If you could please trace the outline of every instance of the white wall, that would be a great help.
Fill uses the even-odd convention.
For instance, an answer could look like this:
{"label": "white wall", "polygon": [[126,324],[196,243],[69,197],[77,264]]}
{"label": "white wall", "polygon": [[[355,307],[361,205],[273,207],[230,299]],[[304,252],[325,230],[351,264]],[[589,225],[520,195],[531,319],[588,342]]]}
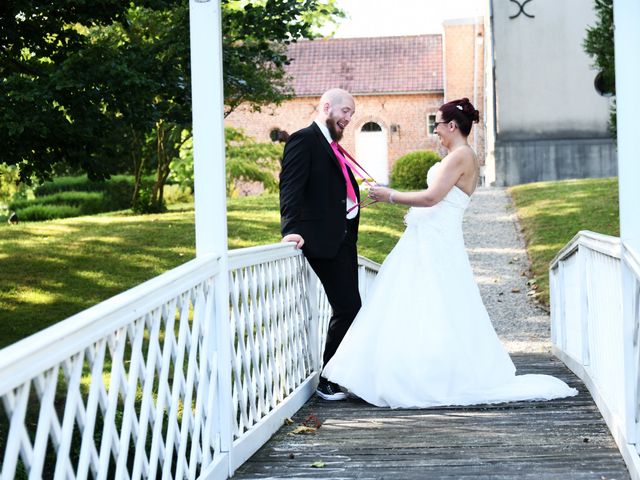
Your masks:
{"label": "white wall", "polygon": [[597,72],[591,67],[592,61],[584,52],[582,46],[587,26],[595,24],[595,14],[592,0],[532,0],[525,7],[525,11],[536,18],[530,18],[522,14],[512,20],[508,17],[519,12],[519,6],[507,0],[493,0],[493,15],[497,119],[497,134],[500,139],[576,138],[607,136],[608,99],[602,97],[594,90],[593,81]]}

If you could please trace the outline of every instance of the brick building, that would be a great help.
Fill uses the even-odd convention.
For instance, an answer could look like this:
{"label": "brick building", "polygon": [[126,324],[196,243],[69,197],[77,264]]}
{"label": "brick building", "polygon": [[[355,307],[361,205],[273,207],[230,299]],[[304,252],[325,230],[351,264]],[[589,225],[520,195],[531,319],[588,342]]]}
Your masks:
{"label": "brick building", "polygon": [[[241,106],[226,118],[226,125],[244,129],[245,133],[259,141],[269,141],[273,131],[282,130],[290,133],[310,124],[315,117],[320,95],[329,88],[340,87],[352,93],[356,101],[356,114],[346,131],[342,143],[364,166],[378,182],[387,183],[390,169],[396,159],[405,154],[417,150],[439,150],[437,137],[432,133],[436,110],[443,102],[467,96],[482,113],[484,109],[484,73],[483,44],[484,28],[482,19],[465,19],[445,22],[442,34],[394,37],[306,40],[291,45],[288,54],[292,61],[286,72],[291,76],[295,98],[280,105],[263,108],[263,112],[251,112],[249,108]],[[484,122],[480,122],[469,141],[475,146],[480,158],[484,160]]]}

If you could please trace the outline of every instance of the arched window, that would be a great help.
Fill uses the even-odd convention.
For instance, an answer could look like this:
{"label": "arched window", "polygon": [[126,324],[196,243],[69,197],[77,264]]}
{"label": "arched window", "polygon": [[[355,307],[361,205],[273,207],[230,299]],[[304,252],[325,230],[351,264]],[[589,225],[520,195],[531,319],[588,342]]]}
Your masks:
{"label": "arched window", "polygon": [[381,126],[374,122],[367,122],[362,126],[361,131],[366,132],[378,132],[382,131],[382,130]]}

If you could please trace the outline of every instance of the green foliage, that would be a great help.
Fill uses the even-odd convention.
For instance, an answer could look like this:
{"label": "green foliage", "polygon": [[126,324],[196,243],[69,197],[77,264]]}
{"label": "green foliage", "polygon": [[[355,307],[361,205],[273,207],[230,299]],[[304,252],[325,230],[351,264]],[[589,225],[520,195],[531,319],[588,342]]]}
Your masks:
{"label": "green foliage", "polygon": [[[594,61],[594,67],[600,72],[601,78],[601,83],[603,91],[608,92],[615,95],[615,60],[614,37],[613,6],[613,0],[594,0],[597,20],[596,25],[587,28],[586,32],[586,36],[583,42],[583,47],[586,53],[592,57]],[[612,102],[610,109],[610,132],[615,139],[616,137],[616,111],[615,102]]]}
{"label": "green foliage", "polygon": [[27,186],[19,181],[19,173],[17,167],[3,164],[0,164],[0,208],[5,205],[9,204],[13,200],[19,198],[26,198],[27,190]]}
{"label": "green foliage", "polygon": [[283,152],[283,145],[279,143],[259,143],[244,135],[242,131],[231,128],[225,128],[226,178],[227,191],[230,196],[234,194],[236,181],[260,181],[268,192],[275,192],[278,187],[277,175],[280,167],[280,162]]}
{"label": "green foliage", "polygon": [[20,221],[41,221],[71,217],[82,216],[82,211],[80,207],[76,206],[60,204],[48,204],[44,205],[40,204],[28,206],[21,209],[17,213]]}
{"label": "green foliage", "polygon": [[[225,127],[226,182],[228,195],[233,196],[236,192],[236,186],[238,181],[251,182],[261,182],[267,192],[275,192],[278,187],[278,174],[284,145],[277,143],[259,143],[244,134],[241,130],[230,127]],[[181,154],[181,158],[172,162],[171,167],[172,172],[170,178],[184,187],[193,188],[193,152],[191,140],[185,143]]]}
{"label": "green foliage", "polygon": [[[80,192],[104,192],[104,209],[100,211],[112,211],[126,209],[131,207],[135,181],[132,176],[121,175],[117,175],[108,180],[98,181],[92,181],[85,176],[67,177],[59,177],[50,182],[46,182],[34,189],[35,197],[50,195],[59,192],[77,191]],[[152,176],[142,177],[141,184],[144,188],[149,188],[153,185],[154,179]]]}
{"label": "green foliage", "polygon": [[[146,173],[155,172],[152,201],[161,203],[170,162],[175,159],[185,137],[182,132],[191,130],[191,93],[190,86],[188,2],[181,0],[137,0],[133,2],[105,0],[96,5],[76,0],[45,2],[25,0],[20,2],[0,2],[0,86],[0,142],[3,146],[0,162],[18,166],[23,181],[50,179],[60,168],[86,172],[91,179],[105,179],[116,173],[131,172],[138,179]],[[283,68],[288,61],[283,46],[299,38],[312,38],[316,27],[341,15],[333,0],[222,0],[224,87],[227,114],[243,102],[250,102],[258,110],[260,104],[279,103],[291,94]],[[134,199],[140,186],[136,181]]]}
{"label": "green foliage", "polygon": [[[170,210],[166,214],[134,217],[117,213],[105,214],[95,217],[72,218],[41,223],[22,223],[12,226],[0,225],[0,254],[2,261],[0,280],[0,348],[7,345],[194,258],[195,254],[194,211]],[[250,197],[232,198],[228,201],[228,236],[230,249],[280,242],[278,197],[276,193]],[[403,230],[403,208],[395,205],[377,204],[363,210],[360,228],[359,253],[380,263],[394,246]],[[15,321],[18,311],[21,321]]]}
{"label": "green foliage", "polygon": [[528,253],[532,263],[532,274],[538,287],[539,300],[545,304],[549,304],[548,270],[549,264],[556,254],[579,230],[592,230],[606,235],[619,236],[618,178],[606,178],[533,183],[509,187],[526,240]]}
{"label": "green foliage", "polygon": [[[34,188],[34,194],[37,196],[42,196],[51,195],[60,192],[77,191],[90,192],[103,191],[107,182],[103,181],[93,181],[88,179],[87,176],[82,175],[78,176],[58,177],[51,181],[45,182],[39,185]],[[120,181],[124,183],[132,183],[123,177],[118,178],[114,177],[108,182],[113,183]]]}
{"label": "green foliage", "polygon": [[39,196],[31,200],[24,199],[15,201],[10,204],[9,209],[18,213],[18,217],[22,218],[21,211],[32,206],[43,205],[66,205],[80,208],[80,214],[91,214],[109,211],[108,206],[105,210],[104,192],[91,192],[67,191],[44,196]]}
{"label": "green foliage", "polygon": [[429,168],[442,159],[437,153],[432,151],[415,151],[401,157],[394,163],[390,177],[392,187],[407,190],[417,190],[426,188],[426,175]]}
{"label": "green foliage", "polygon": [[[105,181],[91,181],[86,176],[66,177],[60,177],[50,182],[46,182],[34,189],[35,198],[29,199],[24,198],[15,200],[10,203],[9,209],[16,212],[20,221],[32,221],[91,214],[128,209],[131,205],[131,200],[134,187],[134,177],[121,175]],[[153,177],[144,177],[142,184],[145,191],[150,192],[153,184]],[[147,213],[155,210],[146,197],[146,206],[140,206],[138,211]],[[48,208],[49,206],[56,207],[72,207],[70,208]]]}
{"label": "green foliage", "polygon": [[170,165],[170,171],[169,180],[179,185],[183,188],[193,191],[194,187],[194,176],[193,153],[193,145],[192,138],[188,138],[181,146],[178,157],[173,159]]}
{"label": "green foliage", "polygon": [[132,207],[133,212],[141,214],[162,213],[166,211],[166,205],[164,201],[158,202],[154,197],[152,188],[141,188],[137,197],[134,201]]}
{"label": "green foliage", "polygon": [[164,196],[164,200],[167,205],[172,204],[170,205],[189,203],[193,203],[194,199],[193,196],[192,189],[183,187],[178,184],[167,184],[165,187]]}
{"label": "green foliage", "polygon": [[[0,59],[0,74],[2,89],[0,96],[0,142],[3,146],[1,162],[19,166],[22,180],[28,182],[34,179],[48,179],[60,163],[88,172],[91,178],[105,178],[123,166],[123,159],[127,155],[122,139],[126,138],[123,126],[131,120],[112,110],[111,85],[120,86],[122,92],[143,90],[134,88],[127,71],[122,71],[113,61],[118,55],[109,55],[102,43],[92,41],[90,28],[99,29],[123,20],[129,6],[128,2],[113,0],[101,1],[99,8],[89,3],[76,0],[63,0],[59,2],[44,2],[27,0],[19,2],[2,2],[0,9],[0,41],[3,53]],[[160,9],[174,2],[138,0],[137,5],[152,3]]]}
{"label": "green foliage", "polygon": [[261,105],[278,104],[291,96],[292,92],[283,67],[290,62],[286,54],[286,45],[300,38],[312,38],[316,36],[316,29],[328,23],[333,23],[337,18],[344,17],[344,13],[337,8],[335,0],[305,0],[291,1],[283,0],[255,1],[221,0],[223,34],[223,61],[225,106],[225,115],[229,114],[242,103],[247,103],[259,112]]}

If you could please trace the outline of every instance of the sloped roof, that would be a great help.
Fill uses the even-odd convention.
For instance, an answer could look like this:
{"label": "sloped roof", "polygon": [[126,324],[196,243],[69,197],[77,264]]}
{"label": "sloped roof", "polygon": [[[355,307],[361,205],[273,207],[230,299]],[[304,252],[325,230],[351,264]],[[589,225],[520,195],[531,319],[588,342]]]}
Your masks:
{"label": "sloped roof", "polygon": [[286,67],[287,73],[293,77],[293,86],[296,96],[318,96],[328,89],[335,87],[343,88],[353,94],[420,93],[443,90],[442,39],[440,34],[427,35],[362,38],[302,40],[289,46],[288,55],[292,63]]}

